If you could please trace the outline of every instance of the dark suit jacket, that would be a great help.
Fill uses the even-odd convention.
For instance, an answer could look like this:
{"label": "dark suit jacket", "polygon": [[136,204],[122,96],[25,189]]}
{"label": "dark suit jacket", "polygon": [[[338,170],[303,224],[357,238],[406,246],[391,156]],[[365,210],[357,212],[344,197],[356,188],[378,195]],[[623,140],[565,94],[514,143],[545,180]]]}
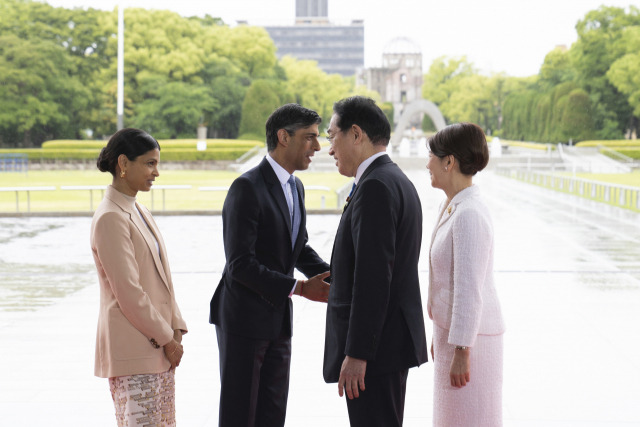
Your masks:
{"label": "dark suit jacket", "polygon": [[250,338],[270,340],[277,338],[282,330],[290,337],[292,333],[292,304],[289,295],[294,284],[293,273],[295,267],[308,277],[327,271],[329,267],[307,243],[306,214],[304,207],[304,189],[300,180],[296,178],[297,189],[302,214],[299,234],[293,250],[291,244],[291,221],[287,203],[280,183],[272,167],[265,158],[260,164],[235,180],[229,190],[223,208],[223,233],[226,262],[221,279],[210,304],[210,323],[216,324],[226,332]]}
{"label": "dark suit jacket", "polygon": [[323,371],[325,382],[337,382],[345,355],[367,360],[366,376],[395,372],[427,362],[427,351],[424,322],[418,275],[418,263],[422,233],[422,216],[420,200],[414,186],[396,164],[386,155],[378,158],[365,170],[342,216],[336,235],[331,261],[331,286],[327,310],[324,363]]}

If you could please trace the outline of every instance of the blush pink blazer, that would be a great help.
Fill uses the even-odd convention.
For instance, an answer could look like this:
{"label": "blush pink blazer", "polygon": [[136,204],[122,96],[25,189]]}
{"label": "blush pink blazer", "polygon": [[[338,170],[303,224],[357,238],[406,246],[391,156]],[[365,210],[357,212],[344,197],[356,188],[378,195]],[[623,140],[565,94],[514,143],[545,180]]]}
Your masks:
{"label": "blush pink blazer", "polygon": [[138,204],[147,224],[125,196],[110,185],[94,215],[91,227],[91,247],[99,278],[100,288],[100,306],[97,331],[95,359],[95,375],[104,378],[137,374],[166,372],[171,366],[164,353],[162,346],[170,342],[174,335],[174,330],[181,330],[186,334],[187,328],[176,302],[166,250],[162,237],[153,218],[147,209]]}
{"label": "blush pink blazer", "polygon": [[430,261],[428,307],[428,314],[435,324],[449,331],[448,343],[454,345],[473,346],[477,335],[498,335],[504,333],[505,328],[497,293],[494,285],[493,264],[494,245],[492,221],[488,209],[480,197],[478,187],[474,185],[457,193],[448,205],[443,203],[438,221],[432,235],[429,257]]}

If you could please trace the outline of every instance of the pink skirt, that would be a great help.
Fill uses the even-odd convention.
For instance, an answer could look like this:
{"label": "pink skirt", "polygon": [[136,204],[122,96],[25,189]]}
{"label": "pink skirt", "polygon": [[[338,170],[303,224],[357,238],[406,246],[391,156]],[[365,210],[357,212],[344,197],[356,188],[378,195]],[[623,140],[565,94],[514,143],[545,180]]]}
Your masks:
{"label": "pink skirt", "polygon": [[503,372],[503,335],[490,336],[486,335],[478,335],[474,345],[470,350],[470,380],[465,387],[457,388],[450,385],[450,367],[456,347],[448,343],[449,331],[434,324],[433,331],[434,357],[434,396],[433,427],[502,427],[502,394]]}
{"label": "pink skirt", "polygon": [[171,369],[167,372],[156,374],[141,374],[108,378],[116,412],[117,427],[132,427],[136,426],[153,427],[172,427],[176,425],[175,414],[175,370]]}

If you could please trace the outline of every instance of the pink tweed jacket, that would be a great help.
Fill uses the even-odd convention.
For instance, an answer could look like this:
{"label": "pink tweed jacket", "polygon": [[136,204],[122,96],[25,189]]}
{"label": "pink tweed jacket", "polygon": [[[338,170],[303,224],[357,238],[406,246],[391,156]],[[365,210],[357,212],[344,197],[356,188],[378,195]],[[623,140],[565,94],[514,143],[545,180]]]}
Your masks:
{"label": "pink tweed jacket", "polygon": [[455,345],[473,346],[477,335],[498,335],[504,333],[505,327],[496,290],[494,285],[493,266],[494,243],[493,238],[493,227],[488,208],[481,199],[478,187],[474,185],[461,191],[453,197],[449,204],[442,203],[437,224],[432,235],[429,257],[430,261],[428,308],[429,317],[439,326],[449,331],[448,343]]}

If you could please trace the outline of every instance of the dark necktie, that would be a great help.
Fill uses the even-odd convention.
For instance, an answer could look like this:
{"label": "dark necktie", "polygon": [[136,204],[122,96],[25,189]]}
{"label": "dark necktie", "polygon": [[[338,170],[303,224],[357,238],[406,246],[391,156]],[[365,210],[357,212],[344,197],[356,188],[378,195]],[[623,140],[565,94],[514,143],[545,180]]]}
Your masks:
{"label": "dark necktie", "polygon": [[350,202],[352,196],[354,192],[356,187],[356,183],[354,182],[351,190],[346,200],[347,203]]}
{"label": "dark necktie", "polygon": [[298,199],[297,188],[294,177],[295,176],[291,175],[288,181],[291,190],[292,198],[292,248],[294,247],[298,234],[300,226],[301,218],[300,208]]}
{"label": "dark necktie", "polygon": [[350,192],[347,198],[346,197],[346,202],[343,208],[343,214],[351,200],[351,198],[355,190],[356,186],[355,181]]}

